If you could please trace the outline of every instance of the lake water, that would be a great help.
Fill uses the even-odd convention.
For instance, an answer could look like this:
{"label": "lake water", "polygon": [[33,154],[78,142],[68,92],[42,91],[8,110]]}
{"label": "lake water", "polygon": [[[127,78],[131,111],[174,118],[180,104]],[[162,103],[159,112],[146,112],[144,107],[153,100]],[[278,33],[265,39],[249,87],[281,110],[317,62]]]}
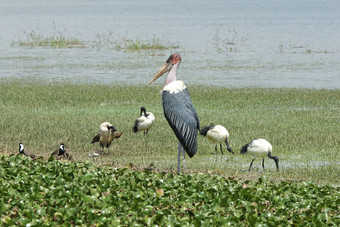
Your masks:
{"label": "lake water", "polygon": [[[182,59],[178,79],[182,80],[188,85],[197,84],[230,87],[256,86],[265,87],[284,87],[340,89],[340,0],[287,0],[275,1],[271,0],[193,1],[134,0],[130,1],[100,0],[49,1],[39,0],[26,1],[18,0],[0,0],[0,78],[37,78],[47,81],[61,81],[109,83],[147,84],[170,54],[174,52],[181,53]],[[155,37],[163,42],[178,45],[179,49],[132,51],[116,50],[111,47],[95,48],[97,37],[109,37],[119,40],[125,36],[133,40],[151,40]],[[76,38],[86,43],[87,48],[68,48],[60,49],[36,47],[32,48],[10,44],[27,39],[27,35],[31,31],[45,38],[55,33],[71,38]],[[164,83],[162,79],[156,83]]]}

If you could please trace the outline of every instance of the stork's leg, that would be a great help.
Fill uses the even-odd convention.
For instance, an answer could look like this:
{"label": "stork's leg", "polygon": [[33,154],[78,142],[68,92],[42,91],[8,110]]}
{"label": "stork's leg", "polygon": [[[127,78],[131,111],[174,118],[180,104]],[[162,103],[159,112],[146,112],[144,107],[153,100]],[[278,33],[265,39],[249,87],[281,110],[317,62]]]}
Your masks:
{"label": "stork's leg", "polygon": [[215,153],[217,156],[217,143],[215,146]]}
{"label": "stork's leg", "polygon": [[249,170],[247,171],[250,171],[253,163],[255,159],[253,159],[250,164]]}
{"label": "stork's leg", "polygon": [[183,152],[183,166],[184,172],[186,167],[185,164],[185,151],[181,143],[179,141],[178,143],[178,173],[180,173],[180,166],[181,152]]}
{"label": "stork's leg", "polygon": [[185,155],[185,151],[182,145],[181,146],[183,154],[183,169],[185,173],[186,168]]}
{"label": "stork's leg", "polygon": [[177,171],[179,175],[180,171],[180,164],[181,152],[181,148],[182,146],[180,142],[178,142],[178,166]]}
{"label": "stork's leg", "polygon": [[264,170],[264,160],[263,158],[262,162],[263,172]]}
{"label": "stork's leg", "polygon": [[222,143],[221,145],[220,143],[220,149],[222,156],[223,154]]}

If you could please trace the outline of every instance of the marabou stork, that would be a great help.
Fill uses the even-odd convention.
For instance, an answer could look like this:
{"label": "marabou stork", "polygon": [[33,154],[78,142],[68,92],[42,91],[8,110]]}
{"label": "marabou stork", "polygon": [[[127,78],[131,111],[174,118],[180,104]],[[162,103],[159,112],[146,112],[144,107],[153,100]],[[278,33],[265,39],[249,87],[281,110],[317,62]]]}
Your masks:
{"label": "marabou stork", "polygon": [[240,153],[243,154],[247,153],[248,154],[253,156],[253,160],[251,161],[250,166],[248,171],[250,171],[253,163],[256,157],[261,157],[262,159],[262,165],[264,171],[264,159],[267,155],[270,159],[273,159],[274,160],[276,165],[277,171],[279,171],[279,159],[277,156],[273,156],[271,155],[272,151],[272,146],[267,140],[263,139],[256,139],[258,140],[253,140],[249,143],[243,146]]}
{"label": "marabou stork", "polygon": [[144,135],[147,135],[149,128],[150,130],[152,126],[155,119],[154,115],[150,112],[146,112],[146,111],[145,107],[141,107],[141,111],[140,116],[138,119],[137,118],[133,127],[133,132],[137,133],[139,131],[144,131]]}
{"label": "marabou stork", "polygon": [[212,123],[211,122],[210,126],[205,126],[200,132],[200,134],[206,137],[211,142],[216,144],[215,147],[215,152],[217,155],[217,144],[220,144],[220,149],[222,156],[223,154],[222,143],[225,143],[227,147],[227,149],[230,153],[234,154],[234,153],[228,143],[229,134],[226,128],[221,125],[216,125]]}
{"label": "marabou stork", "polygon": [[168,71],[168,74],[162,89],[162,102],[164,115],[169,124],[179,141],[178,144],[178,174],[180,171],[180,162],[181,152],[183,152],[183,166],[185,170],[185,150],[191,159],[197,151],[197,130],[201,130],[197,113],[193,105],[187,88],[182,81],[176,80],[177,72],[179,66],[181,62],[181,56],[174,52],[167,60],[149,83],[150,84]]}
{"label": "marabou stork", "polygon": [[36,157],[35,155],[30,153],[26,148],[25,150],[23,143],[19,143],[19,153],[24,155],[33,159],[37,158]]}
{"label": "marabou stork", "polygon": [[99,142],[100,146],[102,149],[102,151],[104,151],[104,147],[109,148],[112,142],[115,138],[119,138],[122,134],[122,132],[117,131],[116,127],[115,127],[111,124],[109,122],[105,122],[100,125],[99,132],[93,139],[91,143]]}

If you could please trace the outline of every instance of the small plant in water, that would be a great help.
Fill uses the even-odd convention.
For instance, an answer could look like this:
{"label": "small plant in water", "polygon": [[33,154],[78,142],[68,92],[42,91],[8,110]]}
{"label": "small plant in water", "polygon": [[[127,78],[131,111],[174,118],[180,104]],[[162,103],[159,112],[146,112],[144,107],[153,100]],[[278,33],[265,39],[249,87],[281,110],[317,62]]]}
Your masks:
{"label": "small plant in water", "polygon": [[155,37],[155,36],[150,40],[145,40],[135,39],[135,40],[131,38],[126,36],[122,38],[118,36],[114,37],[114,33],[112,32],[108,32],[101,34],[97,34],[96,38],[92,43],[92,47],[99,49],[105,48],[119,50],[131,51],[150,50],[158,50],[171,49],[175,49],[179,48],[179,46],[172,43],[167,42]]}
{"label": "small plant in water", "polygon": [[227,35],[222,35],[226,38],[221,37],[220,31],[218,28],[216,31],[212,39],[213,39],[213,44],[216,48],[218,53],[227,52],[235,52],[237,51],[236,46],[238,44],[245,41],[247,39],[243,38],[240,38],[238,34],[238,33],[234,27],[229,27],[228,30]]}
{"label": "small plant in water", "polygon": [[45,36],[37,33],[33,30],[29,32],[23,32],[27,35],[25,39],[20,39],[17,41],[12,43],[12,46],[19,45],[19,46],[36,47],[36,46],[41,47],[63,48],[84,48],[85,46],[84,42],[76,38],[68,38],[60,32],[59,31],[56,35],[55,31],[52,35],[49,35]]}

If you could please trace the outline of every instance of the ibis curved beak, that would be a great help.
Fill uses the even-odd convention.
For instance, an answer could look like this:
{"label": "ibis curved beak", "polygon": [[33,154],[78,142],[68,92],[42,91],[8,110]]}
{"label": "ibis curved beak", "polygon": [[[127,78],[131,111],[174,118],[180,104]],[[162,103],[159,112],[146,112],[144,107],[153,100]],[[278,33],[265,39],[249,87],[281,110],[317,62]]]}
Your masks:
{"label": "ibis curved beak", "polygon": [[163,65],[158,71],[154,77],[149,83],[150,84],[156,80],[160,77],[165,73],[171,69],[172,65],[173,64],[168,63],[164,63]]}

